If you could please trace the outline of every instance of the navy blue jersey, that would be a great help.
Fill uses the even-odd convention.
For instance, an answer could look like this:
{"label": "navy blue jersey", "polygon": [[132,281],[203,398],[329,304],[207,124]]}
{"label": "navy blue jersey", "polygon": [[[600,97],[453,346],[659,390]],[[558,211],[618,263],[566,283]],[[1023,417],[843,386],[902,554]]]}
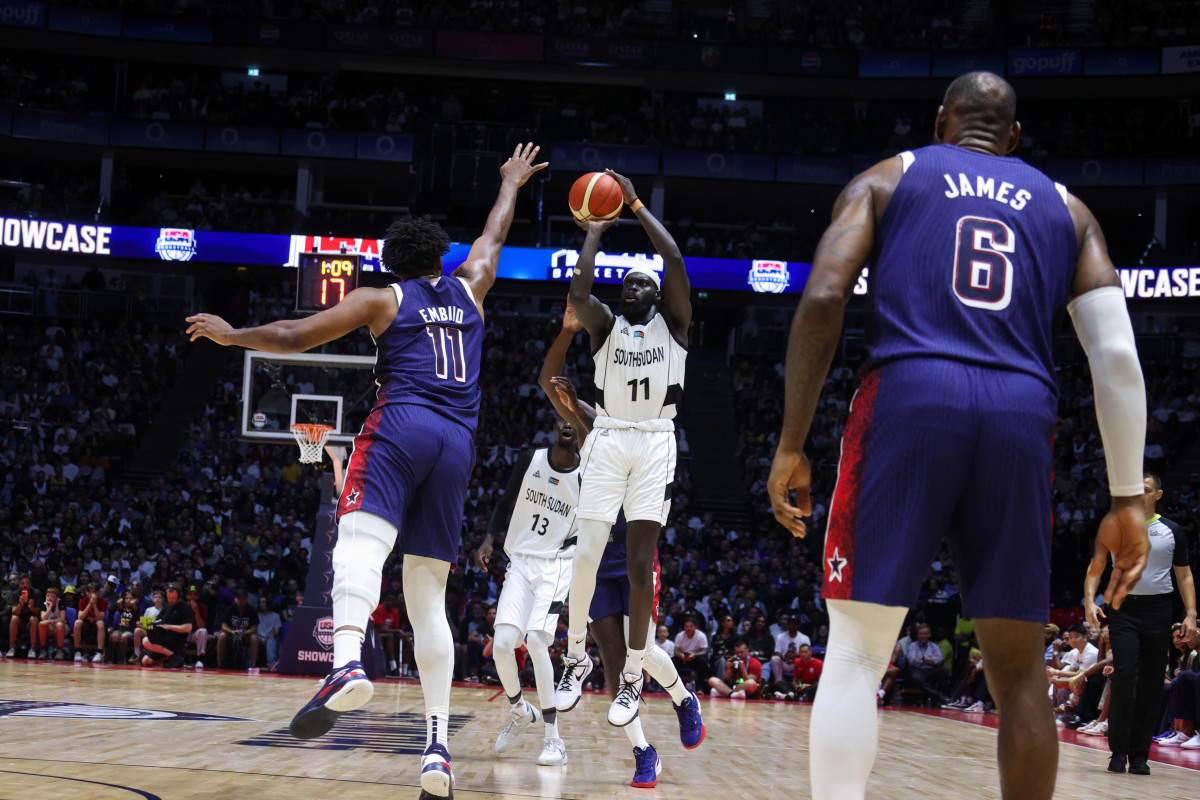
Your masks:
{"label": "navy blue jersey", "polygon": [[987,155],[952,145],[937,145],[902,154],[906,169],[878,226],[876,255],[870,267],[866,325],[870,367],[908,357],[934,357],[1032,374],[1057,391],[1052,355],[1053,335],[1060,314],[1068,300],[1079,251],[1074,226],[1066,204],[1067,190],[1019,159]]}
{"label": "navy blue jersey", "polygon": [[483,335],[483,321],[469,287],[462,278],[444,275],[435,284],[424,278],[391,284],[400,306],[392,324],[375,340],[378,348],[375,370],[378,391],[376,407],[392,405],[423,405],[473,430],[477,427],[480,396],[478,383]]}

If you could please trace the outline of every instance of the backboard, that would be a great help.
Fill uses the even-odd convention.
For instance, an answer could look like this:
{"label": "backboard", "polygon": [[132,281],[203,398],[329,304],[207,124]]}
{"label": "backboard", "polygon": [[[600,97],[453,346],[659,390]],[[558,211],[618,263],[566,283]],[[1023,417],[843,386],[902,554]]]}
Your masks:
{"label": "backboard", "polygon": [[247,440],[295,444],[291,428],[292,423],[321,423],[334,427],[327,443],[350,446],[377,398],[373,369],[376,359],[372,356],[328,355],[319,353],[281,354],[245,351],[240,416],[240,437]]}

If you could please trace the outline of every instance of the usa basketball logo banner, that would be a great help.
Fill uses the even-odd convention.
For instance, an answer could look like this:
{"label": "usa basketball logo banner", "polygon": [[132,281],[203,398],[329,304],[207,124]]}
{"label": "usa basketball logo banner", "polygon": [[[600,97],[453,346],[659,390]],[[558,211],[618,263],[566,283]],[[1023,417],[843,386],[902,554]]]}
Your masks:
{"label": "usa basketball logo banner", "polygon": [[189,261],[197,253],[195,230],[170,228],[161,228],[154,248],[162,260],[171,261]]}
{"label": "usa basketball logo banner", "polygon": [[790,280],[787,261],[777,261],[755,260],[752,264],[748,278],[748,282],[755,292],[766,293],[782,293],[787,290]]}
{"label": "usa basketball logo banner", "polygon": [[118,720],[133,721],[158,721],[165,720],[188,721],[253,722],[258,720],[221,715],[87,704],[45,701],[0,700],[0,718],[11,717],[33,717],[63,719]]}

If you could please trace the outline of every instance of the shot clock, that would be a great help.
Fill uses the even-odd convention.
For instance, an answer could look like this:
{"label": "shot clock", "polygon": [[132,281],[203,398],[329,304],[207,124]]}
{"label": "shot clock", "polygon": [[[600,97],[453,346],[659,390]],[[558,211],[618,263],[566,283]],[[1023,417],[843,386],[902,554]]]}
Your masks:
{"label": "shot clock", "polygon": [[357,288],[361,263],[361,254],[333,254],[303,253],[299,255],[296,310],[302,312],[318,312],[334,306],[345,298],[347,294]]}

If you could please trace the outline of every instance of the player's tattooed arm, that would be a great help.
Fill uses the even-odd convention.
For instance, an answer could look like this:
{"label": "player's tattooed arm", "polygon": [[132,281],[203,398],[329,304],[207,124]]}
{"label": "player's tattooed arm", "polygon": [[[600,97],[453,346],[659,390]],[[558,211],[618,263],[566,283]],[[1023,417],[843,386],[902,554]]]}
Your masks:
{"label": "player's tattooed arm", "polygon": [[1106,287],[1122,287],[1120,277],[1112,263],[1107,250],[1106,241],[1098,222],[1088,207],[1073,195],[1069,195],[1067,205],[1075,226],[1079,253],[1071,291],[1072,299],[1095,289]]}
{"label": "player's tattooed arm", "polygon": [[579,320],[588,332],[593,349],[598,348],[612,327],[614,317],[610,308],[592,295],[595,275],[595,261],[602,233],[615,223],[615,219],[600,221],[576,222],[587,233],[572,274],[569,291],[569,300]]}
{"label": "player's tattooed arm", "polygon": [[690,283],[681,251],[675,239],[649,209],[640,203],[630,179],[608,168],[605,173],[614,178],[622,188],[625,203],[636,209],[635,214],[664,263],[664,271],[661,308],[677,337],[686,341],[691,321]]}

